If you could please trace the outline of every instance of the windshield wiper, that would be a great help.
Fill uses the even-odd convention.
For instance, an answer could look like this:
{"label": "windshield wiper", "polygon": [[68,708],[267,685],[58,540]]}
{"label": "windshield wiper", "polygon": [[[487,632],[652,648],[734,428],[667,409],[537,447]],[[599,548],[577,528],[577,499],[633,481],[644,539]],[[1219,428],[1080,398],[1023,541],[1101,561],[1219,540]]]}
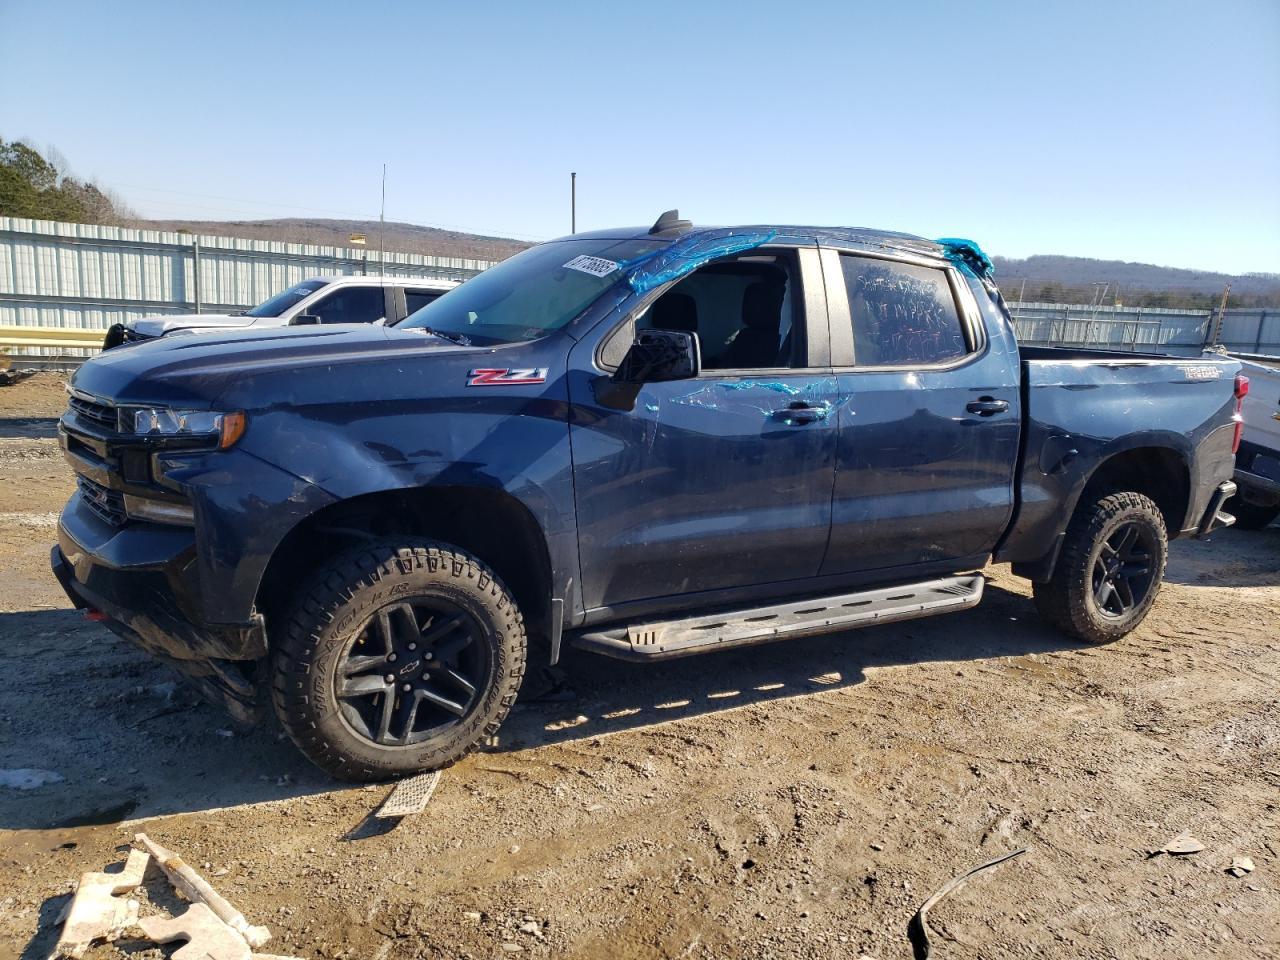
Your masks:
{"label": "windshield wiper", "polygon": [[456,344],[466,346],[472,346],[471,340],[463,334],[440,330],[429,326],[421,326],[414,328],[424,333],[436,336]]}

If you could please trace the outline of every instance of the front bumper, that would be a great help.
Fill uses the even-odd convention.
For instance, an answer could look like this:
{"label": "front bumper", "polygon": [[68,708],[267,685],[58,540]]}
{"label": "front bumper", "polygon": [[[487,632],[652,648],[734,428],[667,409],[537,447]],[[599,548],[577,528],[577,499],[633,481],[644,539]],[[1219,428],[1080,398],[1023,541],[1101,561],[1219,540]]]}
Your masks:
{"label": "front bumper", "polygon": [[185,675],[207,697],[225,707],[242,723],[254,723],[262,712],[251,663],[267,655],[265,626],[260,615],[243,624],[208,624],[193,615],[191,598],[198,596],[198,569],[192,530],[134,523],[120,529],[100,521],[75,495],[64,510],[58,526],[58,543],[51,551],[51,570],[76,608],[98,611],[110,629]]}
{"label": "front bumper", "polygon": [[1203,516],[1195,535],[1197,539],[1202,539],[1215,530],[1230,526],[1235,523],[1235,517],[1229,514],[1223,513],[1221,509],[1227,499],[1236,494],[1238,486],[1232,481],[1223,481],[1217,487]]}

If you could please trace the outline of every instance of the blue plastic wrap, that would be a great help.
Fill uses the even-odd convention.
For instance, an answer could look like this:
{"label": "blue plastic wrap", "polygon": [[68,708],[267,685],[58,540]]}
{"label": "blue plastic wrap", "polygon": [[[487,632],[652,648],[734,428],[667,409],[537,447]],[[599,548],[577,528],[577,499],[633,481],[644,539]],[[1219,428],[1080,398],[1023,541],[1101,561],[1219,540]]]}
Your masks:
{"label": "blue plastic wrap", "polygon": [[988,280],[994,276],[994,266],[990,259],[976,242],[961,238],[939,238],[936,242],[943,247],[946,258],[956,264],[967,267],[981,279]]}
{"label": "blue plastic wrap", "polygon": [[632,270],[629,279],[630,286],[638,294],[690,273],[713,259],[755,248],[770,242],[777,235],[775,230],[746,229],[692,234],[678,240],[655,254],[621,266]]}

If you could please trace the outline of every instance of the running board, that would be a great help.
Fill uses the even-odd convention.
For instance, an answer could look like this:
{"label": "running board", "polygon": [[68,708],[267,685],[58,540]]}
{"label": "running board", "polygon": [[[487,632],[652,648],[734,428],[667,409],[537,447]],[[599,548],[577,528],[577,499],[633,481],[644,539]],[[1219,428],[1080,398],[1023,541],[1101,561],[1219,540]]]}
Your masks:
{"label": "running board", "polygon": [[901,621],[974,607],[981,599],[985,582],[982,574],[971,574],[906,585],[682,619],[631,625],[625,628],[580,634],[570,641],[576,647],[627,660],[660,660],[876,624]]}

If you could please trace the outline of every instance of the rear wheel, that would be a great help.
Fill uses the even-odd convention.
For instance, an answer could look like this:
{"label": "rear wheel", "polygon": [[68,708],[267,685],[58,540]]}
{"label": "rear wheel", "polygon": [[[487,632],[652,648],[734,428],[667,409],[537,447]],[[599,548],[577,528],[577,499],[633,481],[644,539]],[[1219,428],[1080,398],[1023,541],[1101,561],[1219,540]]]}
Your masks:
{"label": "rear wheel", "polygon": [[1075,638],[1092,643],[1110,643],[1131,631],[1146,617],[1159,591],[1167,558],[1167,532],[1162,514],[1152,500],[1136,492],[1114,493],[1080,505],[1067,530],[1065,541],[1051,581],[1033,584],[1033,598],[1038,612],[1047,622]]}
{"label": "rear wheel", "polygon": [[1268,526],[1280,516],[1280,503],[1269,505],[1264,505],[1251,502],[1236,495],[1228,500],[1224,506],[1223,511],[1235,517],[1237,527],[1248,530],[1259,530]]}
{"label": "rear wheel", "polygon": [[438,768],[457,760],[497,730],[515,700],[526,666],[526,639],[520,613],[505,587],[480,560],[444,543],[379,541],[345,554],[309,580],[274,645],[273,703],[283,726],[300,749],[323,770],[342,779],[373,781]]}

